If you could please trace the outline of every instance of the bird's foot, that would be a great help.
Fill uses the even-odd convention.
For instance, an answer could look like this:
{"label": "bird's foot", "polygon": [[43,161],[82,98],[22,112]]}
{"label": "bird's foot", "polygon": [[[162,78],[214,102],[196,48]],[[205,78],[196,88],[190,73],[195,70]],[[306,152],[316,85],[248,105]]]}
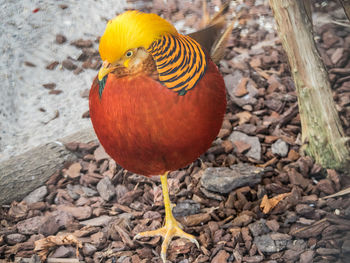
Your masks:
{"label": "bird's foot", "polygon": [[161,248],[161,258],[164,263],[166,262],[166,255],[167,249],[173,237],[178,237],[187,239],[196,244],[196,245],[199,249],[199,244],[198,242],[193,235],[191,235],[183,231],[180,227],[180,225],[173,216],[169,216],[169,218],[166,218],[166,222],[164,226],[158,229],[150,231],[142,232],[138,234],[133,238],[136,239],[144,237],[148,237],[161,236],[164,238]]}

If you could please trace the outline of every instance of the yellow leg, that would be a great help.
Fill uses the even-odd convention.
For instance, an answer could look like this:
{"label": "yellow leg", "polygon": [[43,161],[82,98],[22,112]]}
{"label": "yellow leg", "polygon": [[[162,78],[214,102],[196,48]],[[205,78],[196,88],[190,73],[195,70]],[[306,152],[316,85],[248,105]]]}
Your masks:
{"label": "yellow leg", "polygon": [[173,237],[177,236],[183,238],[189,239],[191,242],[195,243],[199,249],[199,244],[195,238],[195,237],[191,235],[186,233],[180,228],[180,224],[177,222],[172,213],[170,200],[168,190],[167,181],[167,177],[168,171],[164,175],[160,176],[161,180],[164,201],[165,211],[165,225],[161,228],[156,230],[143,232],[136,235],[134,238],[135,239],[143,237],[162,236],[164,240],[161,247],[161,258],[164,263],[166,262],[166,252],[169,245]]}

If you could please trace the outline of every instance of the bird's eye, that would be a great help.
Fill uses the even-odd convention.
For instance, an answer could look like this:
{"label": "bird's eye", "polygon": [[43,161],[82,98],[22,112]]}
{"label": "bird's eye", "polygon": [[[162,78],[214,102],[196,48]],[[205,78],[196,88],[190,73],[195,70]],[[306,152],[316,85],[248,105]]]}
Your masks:
{"label": "bird's eye", "polygon": [[133,52],[129,50],[126,54],[126,57],[131,57],[133,54]]}

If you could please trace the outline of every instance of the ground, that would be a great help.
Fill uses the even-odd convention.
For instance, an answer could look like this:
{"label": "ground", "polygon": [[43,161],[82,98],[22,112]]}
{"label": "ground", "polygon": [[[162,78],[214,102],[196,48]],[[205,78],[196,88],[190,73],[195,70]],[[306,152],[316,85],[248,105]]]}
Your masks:
{"label": "ground", "polygon": [[[300,136],[301,129],[295,90],[284,52],[274,26],[271,12],[266,1],[253,0],[232,4],[231,11],[240,17],[229,43],[225,57],[219,64],[228,92],[228,105],[222,129],[211,148],[190,166],[169,174],[170,197],[175,206],[172,210],[187,232],[196,236],[200,245],[200,250],[186,240],[175,239],[168,250],[168,259],[172,262],[334,262],[348,262],[350,257],[350,217],[349,178],[343,173],[334,170],[324,169],[309,157],[302,156]],[[164,214],[159,177],[148,178],[126,172],[107,156],[98,142],[86,143],[72,142],[65,146],[78,155],[79,159],[52,175],[49,181],[19,202],[14,202],[9,206],[3,206],[0,211],[0,259],[7,261],[32,258],[30,262],[41,262],[34,254],[50,258],[71,258],[71,262],[77,262],[76,257],[85,262],[161,262],[159,256],[161,239],[155,238],[132,241],[137,232],[161,227]],[[338,19],[344,19],[344,14],[337,4],[324,2],[314,6],[315,37],[322,58],[330,74],[333,95],[346,135],[350,137],[350,59],[350,28]],[[77,59],[62,57],[58,59],[65,70],[53,69],[60,76],[67,74],[78,79],[82,76],[78,69],[89,69],[96,74],[99,64],[94,36],[83,36],[79,42],[62,32],[57,37],[57,52],[72,42],[77,48],[70,51],[70,56]],[[199,28],[201,20],[201,1],[188,2],[155,0],[151,1],[129,1],[145,11],[161,14],[182,28]],[[50,92],[56,93],[61,88],[48,85]],[[208,7],[214,12],[217,1],[213,1]],[[82,99],[86,100],[87,88],[83,88]],[[70,69],[74,70],[78,75],[71,74]],[[60,114],[52,123],[60,119]],[[75,254],[78,246],[79,255]],[[62,41],[65,35],[67,42]]]}

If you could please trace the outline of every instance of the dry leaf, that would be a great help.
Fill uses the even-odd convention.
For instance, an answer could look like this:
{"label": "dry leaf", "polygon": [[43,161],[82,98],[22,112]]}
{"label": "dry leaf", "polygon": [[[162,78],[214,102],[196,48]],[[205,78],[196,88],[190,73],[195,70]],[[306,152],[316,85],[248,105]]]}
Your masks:
{"label": "dry leaf", "polygon": [[261,202],[260,207],[262,210],[263,208],[263,213],[266,214],[270,212],[276,205],[286,197],[290,195],[290,193],[283,193],[269,199],[265,194]]}
{"label": "dry leaf", "polygon": [[45,238],[35,241],[35,246],[34,251],[38,251],[38,254],[42,261],[45,261],[47,256],[51,249],[52,248],[56,246],[66,245],[70,245],[75,244],[76,246],[76,258],[77,256],[78,258],[79,254],[78,248],[82,248],[82,244],[74,235],[70,234],[63,234],[65,235],[55,236],[49,236]]}

